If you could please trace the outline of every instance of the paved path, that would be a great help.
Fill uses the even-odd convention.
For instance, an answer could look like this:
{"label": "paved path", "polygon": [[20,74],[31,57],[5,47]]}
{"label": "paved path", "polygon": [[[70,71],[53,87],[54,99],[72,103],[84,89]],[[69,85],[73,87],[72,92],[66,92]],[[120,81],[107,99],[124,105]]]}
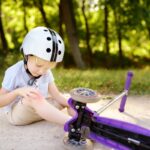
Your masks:
{"label": "paved path", "polygon": [[[26,126],[13,126],[9,124],[5,118],[4,114],[3,114],[0,109],[0,150],[53,150],[63,150],[63,144],[62,140],[64,135],[63,127],[55,124],[49,123],[45,121],[40,122]],[[109,108],[102,113],[101,116],[104,116],[114,118],[134,123],[150,129],[150,96],[130,96],[128,99],[126,107],[126,111],[123,113],[118,113],[119,101],[114,104]],[[96,103],[92,104],[89,105],[90,109],[96,110],[102,105],[109,101],[107,100],[103,100]],[[111,148],[106,148],[106,147],[98,143],[94,143],[94,147],[93,150],[108,150]]]}

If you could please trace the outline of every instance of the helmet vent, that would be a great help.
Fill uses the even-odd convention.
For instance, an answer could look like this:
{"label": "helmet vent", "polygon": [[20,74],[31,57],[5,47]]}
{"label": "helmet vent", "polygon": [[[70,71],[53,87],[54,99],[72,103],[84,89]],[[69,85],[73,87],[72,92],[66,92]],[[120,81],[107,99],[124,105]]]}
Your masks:
{"label": "helmet vent", "polygon": [[58,52],[59,56],[61,53],[60,49]]}
{"label": "helmet vent", "polygon": [[62,43],[61,40],[59,40],[57,41],[61,44]]}
{"label": "helmet vent", "polygon": [[49,30],[45,29],[43,30],[46,32]]}
{"label": "helmet vent", "polygon": [[51,39],[51,37],[47,37],[47,40],[50,41]]}
{"label": "helmet vent", "polygon": [[52,51],[50,50],[52,49],[48,48],[46,49],[47,53],[50,53]]}

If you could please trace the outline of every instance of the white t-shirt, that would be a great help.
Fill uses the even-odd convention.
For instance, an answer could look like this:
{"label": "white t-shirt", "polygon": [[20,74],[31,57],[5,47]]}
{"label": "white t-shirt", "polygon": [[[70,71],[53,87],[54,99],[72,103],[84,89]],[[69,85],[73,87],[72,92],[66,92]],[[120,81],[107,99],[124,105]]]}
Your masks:
{"label": "white t-shirt", "polygon": [[[19,61],[19,62],[10,67],[5,71],[5,75],[3,80],[2,83],[2,88],[7,89],[5,90],[11,91],[18,88],[23,87],[27,87],[28,85],[29,87],[28,82],[31,78],[27,73],[24,67],[24,63],[23,61]],[[54,78],[52,73],[49,69],[48,72],[36,80],[32,86],[33,86],[39,89],[42,94],[45,98],[48,96],[48,84],[54,82]],[[19,101],[20,97],[18,96],[13,102],[6,106],[4,108],[6,112],[10,111],[10,110],[13,105],[14,104]]]}

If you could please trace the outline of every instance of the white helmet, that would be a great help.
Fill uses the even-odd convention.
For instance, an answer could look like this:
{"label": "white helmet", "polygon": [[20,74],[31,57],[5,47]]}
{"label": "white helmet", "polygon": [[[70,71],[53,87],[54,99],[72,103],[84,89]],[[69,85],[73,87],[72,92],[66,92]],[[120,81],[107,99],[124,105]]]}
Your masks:
{"label": "white helmet", "polygon": [[25,37],[23,42],[21,46],[21,50],[25,56],[28,55],[33,55],[48,61],[53,62],[61,62],[63,58],[64,54],[64,43],[62,39],[59,35],[59,34],[54,31],[54,30],[44,27],[37,27],[33,29],[25,36]]}

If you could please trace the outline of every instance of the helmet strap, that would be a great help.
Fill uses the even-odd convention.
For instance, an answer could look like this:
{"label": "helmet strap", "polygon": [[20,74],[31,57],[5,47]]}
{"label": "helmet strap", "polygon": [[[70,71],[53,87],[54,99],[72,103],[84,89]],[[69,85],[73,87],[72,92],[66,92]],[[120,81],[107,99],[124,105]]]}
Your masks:
{"label": "helmet strap", "polygon": [[[25,67],[25,69],[28,75],[31,76],[31,78],[34,78],[37,79],[41,77],[41,75],[40,75],[36,77],[32,75],[27,66],[27,60],[24,61],[24,67]],[[26,61],[26,62],[25,61]],[[25,64],[26,63],[26,64]]]}
{"label": "helmet strap", "polygon": [[32,75],[28,68],[27,64],[28,60],[28,56],[24,56],[24,67],[28,75],[31,76],[32,79],[37,79],[41,77],[41,75],[40,75],[36,77]]}
{"label": "helmet strap", "polygon": [[24,67],[27,73],[31,78],[29,81],[32,79],[33,82],[29,84],[32,85],[33,85],[34,81],[39,78],[41,77],[41,75],[37,77],[33,76],[29,70],[27,65],[28,59],[28,55],[24,55],[23,49],[21,47],[21,51],[23,56],[24,61],[23,59],[24,63]]}
{"label": "helmet strap", "polygon": [[57,58],[58,50],[58,46],[57,37],[54,31],[50,29],[49,28],[50,35],[51,33],[53,44],[52,42],[53,46],[52,45],[53,49],[52,54],[50,61],[54,62],[53,61],[55,62]]}

